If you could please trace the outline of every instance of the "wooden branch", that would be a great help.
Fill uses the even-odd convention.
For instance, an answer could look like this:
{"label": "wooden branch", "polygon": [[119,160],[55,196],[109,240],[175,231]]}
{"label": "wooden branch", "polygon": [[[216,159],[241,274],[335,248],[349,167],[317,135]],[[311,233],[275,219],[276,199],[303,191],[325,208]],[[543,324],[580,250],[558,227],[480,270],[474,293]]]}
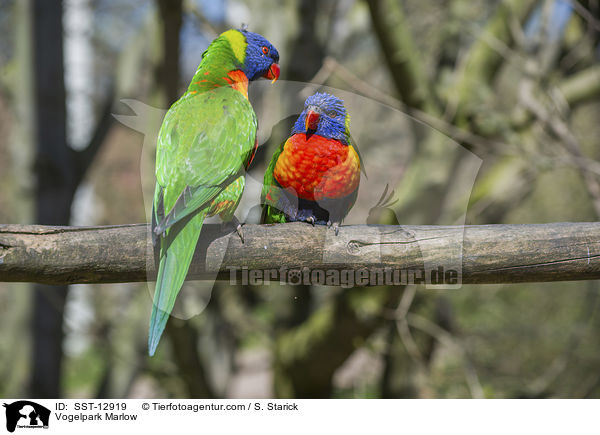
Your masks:
{"label": "wooden branch", "polygon": [[[426,226],[342,226],[338,237],[324,227],[296,223],[275,225],[244,225],[245,244],[234,234],[223,235],[219,225],[205,225],[190,271],[189,280],[213,277],[218,273],[218,279],[228,279],[234,270],[240,279],[243,267],[252,270],[271,270],[278,273],[270,279],[278,281],[281,271],[305,268],[324,271],[376,272],[382,268],[414,272],[416,280],[424,271],[428,272],[441,266],[447,270],[456,269],[462,274],[462,283],[504,283],[600,279],[600,223],[562,223],[523,225],[495,225],[458,227]],[[151,280],[155,273],[153,251],[146,223],[118,226],[88,227],[59,227],[12,225],[0,225],[0,281],[14,281],[56,284],[127,282]]]}

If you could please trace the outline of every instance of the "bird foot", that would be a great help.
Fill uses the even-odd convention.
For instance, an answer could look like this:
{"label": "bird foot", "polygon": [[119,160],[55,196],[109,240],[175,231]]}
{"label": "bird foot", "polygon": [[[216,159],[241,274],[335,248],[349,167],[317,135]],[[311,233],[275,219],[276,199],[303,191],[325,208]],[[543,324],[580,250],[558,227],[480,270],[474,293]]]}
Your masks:
{"label": "bird foot", "polygon": [[336,236],[338,236],[339,232],[339,230],[340,222],[334,222],[328,221],[327,223],[327,227],[329,228],[333,228]]}
{"label": "bird foot", "polygon": [[242,243],[242,244],[246,242],[245,241],[242,229],[242,225],[241,223],[236,226],[236,232],[240,238]]}
{"label": "bird foot", "polygon": [[240,238],[242,243],[245,243],[245,239],[243,234],[242,227],[244,224],[239,222],[239,221],[234,215],[232,219],[232,220],[228,222],[223,222],[222,227],[223,232],[227,232],[232,230],[233,228]]}
{"label": "bird foot", "polygon": [[314,228],[317,222],[317,218],[310,211],[306,210],[301,210],[301,211],[297,213],[295,221],[304,222],[311,224]]}

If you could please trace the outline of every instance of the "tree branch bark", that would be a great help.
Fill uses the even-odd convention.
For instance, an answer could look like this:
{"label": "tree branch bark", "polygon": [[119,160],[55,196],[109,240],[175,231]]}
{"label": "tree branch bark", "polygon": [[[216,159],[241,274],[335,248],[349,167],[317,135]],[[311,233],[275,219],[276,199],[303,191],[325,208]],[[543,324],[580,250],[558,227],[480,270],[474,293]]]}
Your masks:
{"label": "tree branch bark", "polygon": [[[242,244],[237,235],[223,235],[219,225],[205,225],[190,271],[188,279],[206,279],[218,274],[217,279],[228,280],[234,271],[239,279],[241,270],[272,270],[271,280],[279,280],[282,266],[290,271],[305,268],[309,270],[355,271],[357,277],[364,270],[375,272],[383,268],[414,272],[415,279],[419,279],[419,274],[439,265],[457,264],[462,273],[462,283],[510,283],[600,279],[600,223],[564,223],[517,225],[491,225],[458,227],[442,226],[343,226],[338,237],[324,227],[295,223],[276,225],[245,225],[244,230],[246,242]],[[0,225],[0,281],[36,282],[50,284],[131,282],[151,280],[155,273],[152,247],[149,236],[149,227],[145,223],[119,226],[89,227],[61,227],[10,225]]]}

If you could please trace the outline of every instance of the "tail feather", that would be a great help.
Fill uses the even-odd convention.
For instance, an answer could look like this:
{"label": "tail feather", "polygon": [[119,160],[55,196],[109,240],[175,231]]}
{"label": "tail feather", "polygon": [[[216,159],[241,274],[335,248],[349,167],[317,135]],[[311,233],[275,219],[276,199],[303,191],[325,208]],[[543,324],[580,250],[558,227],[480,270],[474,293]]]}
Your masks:
{"label": "tail feather", "polygon": [[182,224],[181,228],[172,227],[165,238],[161,238],[161,243],[166,244],[166,249],[161,247],[159,267],[157,277],[152,311],[151,315],[148,344],[150,356],[153,356],[174,306],[176,298],[185,280],[198,240],[204,219],[204,213],[200,213]]}

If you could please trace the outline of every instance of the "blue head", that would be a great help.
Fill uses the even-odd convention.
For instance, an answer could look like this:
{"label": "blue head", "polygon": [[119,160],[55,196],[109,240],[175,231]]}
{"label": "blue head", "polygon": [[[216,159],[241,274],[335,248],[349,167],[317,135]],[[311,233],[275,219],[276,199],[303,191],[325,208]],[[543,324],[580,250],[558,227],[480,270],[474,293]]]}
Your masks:
{"label": "blue head", "polygon": [[347,114],[342,100],[328,93],[316,93],[306,99],[304,109],[298,118],[292,129],[292,135],[300,133],[304,133],[308,135],[315,134],[327,138],[335,139],[347,145],[347,136],[346,132]]}
{"label": "blue head", "polygon": [[[279,76],[279,54],[277,50],[269,41],[259,34],[242,29],[238,31],[245,37],[245,55],[242,64],[242,70],[250,81],[263,77],[276,81]],[[238,47],[234,47],[234,52],[236,48],[241,50],[244,45],[238,45]]]}

